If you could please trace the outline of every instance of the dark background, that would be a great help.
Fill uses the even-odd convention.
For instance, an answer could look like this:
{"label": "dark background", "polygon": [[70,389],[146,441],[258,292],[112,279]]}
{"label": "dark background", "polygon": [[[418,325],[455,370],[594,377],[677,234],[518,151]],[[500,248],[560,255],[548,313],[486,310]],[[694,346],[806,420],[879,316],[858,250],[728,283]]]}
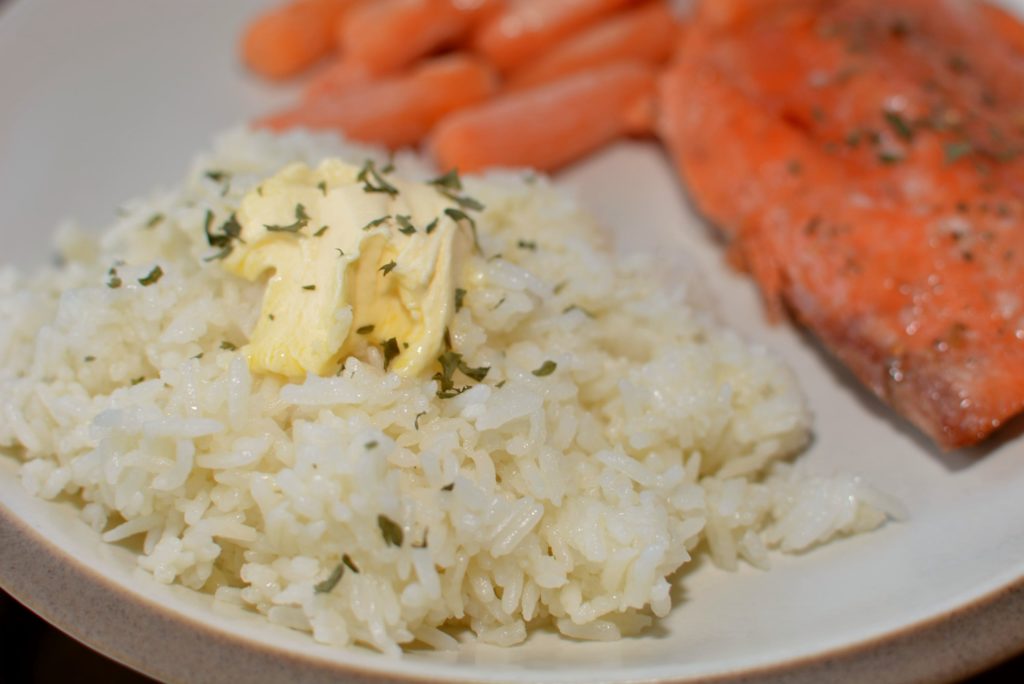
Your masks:
{"label": "dark background", "polygon": [[[145,684],[153,681],[98,654],[53,628],[5,594],[0,591],[0,651],[4,654],[0,680],[7,684],[64,684],[69,681],[100,682],[107,684]],[[969,680],[969,684],[998,684],[1004,682],[1024,682],[1024,655]]]}

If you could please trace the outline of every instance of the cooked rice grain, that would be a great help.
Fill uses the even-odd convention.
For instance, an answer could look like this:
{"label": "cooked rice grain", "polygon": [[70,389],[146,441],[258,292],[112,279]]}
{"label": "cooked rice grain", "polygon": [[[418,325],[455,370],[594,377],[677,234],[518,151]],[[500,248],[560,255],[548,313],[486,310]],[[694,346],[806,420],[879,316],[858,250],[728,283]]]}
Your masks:
{"label": "cooked rice grain", "polygon": [[[469,264],[474,280],[450,329],[455,346],[472,366],[490,366],[486,381],[452,399],[439,400],[434,380],[385,374],[379,356],[349,360],[337,377],[311,377],[299,385],[250,373],[239,348],[258,315],[263,285],[228,276],[211,256],[202,228],[207,209],[222,223],[249,189],[290,161],[339,156],[357,162],[372,152],[343,145],[333,137],[235,131],[196,164],[180,189],[131,203],[100,241],[69,229],[60,234],[64,264],[25,278],[8,267],[0,275],[0,443],[20,448],[24,487],[47,499],[66,493],[81,500],[83,518],[107,540],[140,539],[139,565],[163,583],[177,582],[256,609],[271,619],[331,644],[362,643],[392,654],[415,639],[437,648],[452,648],[454,631],[466,625],[485,641],[510,646],[526,639],[529,627],[549,623],[573,639],[613,639],[642,630],[671,607],[669,578],[703,542],[719,566],[733,568],[740,559],[767,568],[769,547],[793,551],[879,525],[885,517],[853,477],[814,478],[780,462],[807,442],[810,417],[793,376],[776,358],[723,329],[688,303],[684,276],[671,287],[650,278],[648,260],[611,255],[587,214],[544,180],[506,174],[467,182],[468,191],[489,207],[479,223],[485,255]],[[429,171],[405,157],[398,169],[419,178]],[[165,275],[149,287],[139,283],[158,264]],[[391,523],[401,528],[401,545],[381,531]],[[551,361],[556,369],[544,377],[532,373]],[[205,174],[212,169],[226,174],[220,182]]]}

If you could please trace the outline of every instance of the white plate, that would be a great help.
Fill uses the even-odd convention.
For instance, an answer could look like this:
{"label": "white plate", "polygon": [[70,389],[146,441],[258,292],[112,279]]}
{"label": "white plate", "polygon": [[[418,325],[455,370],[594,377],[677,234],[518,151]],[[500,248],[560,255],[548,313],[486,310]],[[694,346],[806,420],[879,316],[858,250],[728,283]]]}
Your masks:
{"label": "white plate", "polygon": [[[395,661],[361,649],[334,650],[248,615],[213,608],[208,598],[156,583],[137,569],[124,549],[102,545],[68,506],[32,499],[18,485],[15,459],[0,455],[0,585],[70,634],[139,670],[164,679],[199,681],[327,680],[344,674],[384,680],[591,681],[683,680],[706,678],[802,681],[942,679],[966,674],[1024,648],[1024,440],[1020,429],[976,453],[941,454],[859,388],[812,344],[787,327],[769,328],[763,321],[756,292],[747,280],[729,272],[708,230],[693,216],[663,154],[651,144],[618,145],[563,175],[624,245],[656,248],[675,268],[687,268],[682,249],[692,252],[727,322],[782,354],[797,371],[816,411],[816,441],[804,458],[820,471],[853,470],[899,498],[909,508],[910,520],[794,558],[777,557],[770,573],[746,568],[729,575],[701,562],[686,572],[674,611],[649,635],[612,644],[579,643],[542,633],[511,650],[469,644],[456,654],[414,653]],[[62,216],[77,216],[87,225],[103,226],[119,202],[181,177],[189,160],[217,131],[289,100],[291,88],[269,88],[243,73],[234,53],[239,29],[261,3],[190,1],[144,3],[134,0],[17,0],[0,8],[0,222],[4,261],[33,263],[46,257],[51,230]]]}

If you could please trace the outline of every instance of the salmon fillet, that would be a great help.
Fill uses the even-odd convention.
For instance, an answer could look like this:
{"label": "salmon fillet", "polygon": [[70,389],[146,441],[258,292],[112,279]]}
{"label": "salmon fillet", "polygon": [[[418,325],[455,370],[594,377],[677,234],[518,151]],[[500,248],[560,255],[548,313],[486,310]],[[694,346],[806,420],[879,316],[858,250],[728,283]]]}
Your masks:
{"label": "salmon fillet", "polygon": [[1024,31],[1012,16],[969,0],[705,0],[696,10],[691,33],[661,84],[661,133],[698,207],[730,240],[732,257],[758,281],[772,315],[788,312],[811,331],[874,392],[947,450],[976,443],[1024,408],[1024,112]]}

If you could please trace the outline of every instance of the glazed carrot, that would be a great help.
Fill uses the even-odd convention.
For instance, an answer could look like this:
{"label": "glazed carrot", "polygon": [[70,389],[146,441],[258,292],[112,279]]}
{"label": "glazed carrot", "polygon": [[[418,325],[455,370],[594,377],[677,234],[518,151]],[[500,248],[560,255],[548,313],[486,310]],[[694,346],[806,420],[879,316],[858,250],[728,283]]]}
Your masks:
{"label": "glazed carrot", "polygon": [[470,2],[463,0],[377,0],[359,5],[347,14],[341,28],[339,43],[349,58],[364,63],[372,73],[383,74],[404,67],[446,45],[450,45],[469,31],[477,14],[493,3],[489,0],[477,0]]}
{"label": "glazed carrot", "polygon": [[373,76],[364,63],[342,57],[336,59],[312,77],[304,89],[303,96],[304,102],[326,97],[339,96],[356,88],[372,82]]}
{"label": "glazed carrot", "polygon": [[334,44],[335,48],[340,54],[344,55],[345,49],[345,38],[349,19],[354,16],[358,16],[364,6],[375,4],[380,0],[352,0],[344,11],[340,13],[334,23],[333,29],[334,35]]}
{"label": "glazed carrot", "polygon": [[577,34],[509,74],[507,86],[511,89],[520,89],[552,81],[574,73],[615,62],[634,60],[653,65],[660,64],[666,60],[677,41],[680,23],[665,2],[659,0],[629,11],[614,15]]}
{"label": "glazed carrot", "polygon": [[1014,50],[1019,53],[1024,54],[1024,23],[1017,17],[998,6],[983,2],[980,6],[983,16],[996,33],[1000,37]]}
{"label": "glazed carrot", "polygon": [[481,25],[473,40],[474,49],[488,58],[503,71],[507,72],[548,51],[568,36],[604,17],[628,5],[636,4],[636,0],[518,0]]}
{"label": "glazed carrot", "polygon": [[355,140],[377,143],[393,148],[414,144],[423,138],[440,118],[449,113],[477,103],[491,96],[498,88],[497,76],[492,67],[478,57],[458,53],[426,61],[410,72],[363,85],[339,96],[318,98],[304,103],[296,108],[255,122],[256,126],[279,130],[297,127],[336,130]]}
{"label": "glazed carrot", "polygon": [[543,170],[556,169],[624,134],[645,131],[650,122],[650,108],[655,86],[655,69],[634,63],[621,63],[582,73],[534,89],[509,94],[481,105],[448,116],[439,123],[429,141],[431,151],[441,168],[455,168],[469,172],[496,166],[510,167],[529,166]]}
{"label": "glazed carrot", "polygon": [[244,63],[255,72],[269,78],[279,79],[289,77],[303,70],[331,52],[334,45],[334,23],[354,0],[296,0],[271,10],[257,17],[247,28],[242,39],[241,50]]}

